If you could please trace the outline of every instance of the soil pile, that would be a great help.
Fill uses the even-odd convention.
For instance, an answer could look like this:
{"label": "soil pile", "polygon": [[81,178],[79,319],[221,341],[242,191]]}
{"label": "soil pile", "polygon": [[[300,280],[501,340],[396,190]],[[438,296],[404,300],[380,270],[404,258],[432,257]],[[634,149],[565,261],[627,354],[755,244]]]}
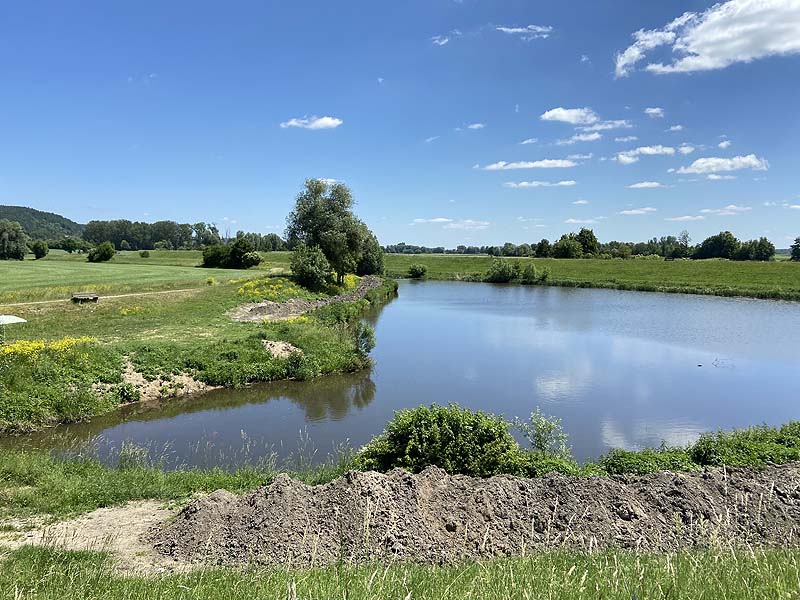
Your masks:
{"label": "soil pile", "polygon": [[405,560],[435,563],[523,554],[560,547],[590,550],[607,547],[670,551],[678,548],[736,544],[798,546],[797,530],[800,525],[800,463],[761,469],[719,469],[693,474],[660,473],[646,476],[575,478],[553,475],[533,480],[504,476],[482,479],[449,475],[435,467],[414,476],[398,469],[387,474],[352,472],[326,485],[311,487],[282,475],[271,484],[240,497],[220,490],[187,506],[174,520],[148,534],[157,551],[178,560],[235,564],[248,562],[302,566],[327,564],[338,561]]}
{"label": "soil pile", "polygon": [[282,303],[268,301],[240,306],[230,311],[229,315],[234,320],[244,322],[259,322],[265,319],[274,320],[284,320],[302,315],[307,312],[335,302],[350,302],[362,299],[369,290],[379,287],[382,283],[381,278],[376,276],[363,276],[357,287],[349,293],[315,300],[310,300],[294,298]]}

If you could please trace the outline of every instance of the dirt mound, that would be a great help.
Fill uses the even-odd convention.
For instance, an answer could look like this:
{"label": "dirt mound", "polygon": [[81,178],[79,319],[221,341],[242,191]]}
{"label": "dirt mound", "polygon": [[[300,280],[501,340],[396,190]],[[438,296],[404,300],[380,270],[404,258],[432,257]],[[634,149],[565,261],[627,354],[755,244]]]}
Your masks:
{"label": "dirt mound", "polygon": [[282,475],[272,483],[241,497],[220,490],[189,505],[171,522],[151,532],[149,539],[158,552],[179,560],[230,563],[249,562],[301,566],[327,564],[340,560],[356,561],[382,559],[445,563],[463,559],[526,554],[559,546],[587,550],[608,547],[634,548],[641,550],[673,550],[680,547],[702,547],[720,544],[798,546],[797,528],[800,524],[800,465],[792,464],[759,471],[746,469],[713,470],[698,474],[661,473],[637,477],[573,478],[557,475],[531,480],[505,476],[482,479],[449,475],[434,467],[414,476],[398,469],[387,474],[352,472],[326,485],[311,487]]}
{"label": "dirt mound", "polygon": [[379,287],[382,283],[381,277],[373,276],[364,276],[354,290],[349,293],[315,300],[309,300],[294,298],[282,303],[267,301],[239,306],[228,313],[233,320],[244,322],[259,322],[266,319],[273,320],[284,320],[299,316],[310,311],[335,302],[352,302],[363,298],[369,290]]}

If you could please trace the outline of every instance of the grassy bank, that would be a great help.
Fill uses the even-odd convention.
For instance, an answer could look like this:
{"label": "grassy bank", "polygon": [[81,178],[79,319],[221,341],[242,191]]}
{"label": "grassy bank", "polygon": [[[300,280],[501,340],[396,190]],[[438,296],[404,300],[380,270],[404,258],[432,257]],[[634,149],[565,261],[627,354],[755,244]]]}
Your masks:
{"label": "grassy bank", "polygon": [[[632,259],[628,260],[576,259],[503,259],[518,260],[524,265],[531,261],[539,269],[549,268],[550,275],[545,284],[568,287],[585,287],[730,296],[740,296],[771,299],[800,300],[800,264],[785,261],[765,262],[739,262],[719,260],[680,260],[672,261]],[[481,281],[493,259],[488,256],[458,255],[395,255],[386,256],[387,273],[394,277],[406,277],[410,265],[415,263],[425,265],[428,279]]]}
{"label": "grassy bank", "polygon": [[[149,380],[158,382],[158,395],[171,396],[180,388],[179,376],[189,376],[203,385],[233,387],[255,382],[289,378],[306,379],[327,373],[353,371],[366,367],[368,358],[347,324],[371,303],[379,302],[395,292],[396,283],[388,281],[362,301],[347,304],[346,317],[333,322],[327,312],[279,322],[235,323],[225,314],[230,308],[256,300],[283,301],[290,297],[317,297],[285,277],[263,271],[221,271],[145,262],[154,258],[159,261],[181,253],[154,253],[149,260],[131,256],[131,264],[90,264],[66,255],[47,261],[0,264],[2,285],[20,298],[52,297],[81,286],[112,293],[166,286],[171,290],[163,294],[103,299],[97,304],[79,306],[67,302],[13,306],[13,313],[29,321],[8,330],[8,344],[0,348],[0,431],[30,430],[61,422],[76,421],[107,412],[122,403],[140,399],[139,391],[123,376],[126,368],[135,370]],[[264,348],[264,340],[284,341],[303,351],[289,356],[275,356]],[[331,289],[326,294],[335,294],[341,290]],[[196,289],[180,290],[187,285]]]}
{"label": "grassy bank", "polygon": [[43,600],[70,597],[83,599],[126,600],[155,598],[249,600],[253,598],[323,599],[344,598],[351,600],[385,598],[408,600],[418,598],[467,599],[506,598],[603,598],[623,600],[657,598],[695,600],[729,598],[793,598],[797,595],[800,572],[800,550],[758,550],[742,554],[723,550],[661,555],[640,555],[627,552],[584,554],[553,552],[526,558],[508,559],[446,567],[395,564],[355,566],[344,565],[303,571],[279,569],[252,569],[241,571],[226,569],[206,569],[189,574],[148,577],[122,577],[112,574],[109,556],[94,552],[76,552],[26,547],[9,555],[0,574],[0,596],[11,598]]}

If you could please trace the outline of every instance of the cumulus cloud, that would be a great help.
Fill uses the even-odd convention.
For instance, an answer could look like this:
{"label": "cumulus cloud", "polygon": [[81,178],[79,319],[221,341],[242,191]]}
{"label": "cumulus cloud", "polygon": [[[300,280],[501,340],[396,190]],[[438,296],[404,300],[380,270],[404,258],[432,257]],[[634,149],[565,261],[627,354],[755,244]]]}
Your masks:
{"label": "cumulus cloud", "polygon": [[652,207],[645,207],[641,208],[630,209],[621,211],[620,212],[621,215],[645,215],[650,213],[657,212],[657,209]]}
{"label": "cumulus cloud", "polygon": [[591,125],[599,121],[599,118],[592,109],[587,107],[567,109],[561,107],[548,110],[539,117],[543,121],[555,121],[568,123],[574,125]]}
{"label": "cumulus cloud", "polygon": [[650,189],[661,188],[666,187],[659,182],[651,181],[642,181],[644,182],[640,182],[627,186],[627,187],[631,189]]}
{"label": "cumulus cloud", "polygon": [[308,116],[301,118],[293,118],[285,122],[280,123],[280,128],[302,128],[312,130],[332,129],[338,127],[343,124],[343,120],[335,117],[327,116],[320,117],[314,116],[309,117]]}
{"label": "cumulus cloud", "polygon": [[736,176],[732,175],[721,175],[714,173],[712,173],[707,176],[708,181],[709,180],[731,180],[736,179]]}
{"label": "cumulus cloud", "polygon": [[572,160],[588,160],[592,158],[593,157],[593,153],[586,153],[584,154],[572,154],[567,156],[567,159]]}
{"label": "cumulus cloud", "polygon": [[729,148],[732,144],[733,143],[729,140],[722,140],[718,145],[719,148],[724,149]]}
{"label": "cumulus cloud", "polygon": [[476,169],[493,171],[500,170],[530,169],[535,168],[566,168],[573,167],[577,165],[574,161],[565,159],[543,159],[536,161],[521,161],[511,162],[501,161],[484,166],[476,165],[473,167]]}
{"label": "cumulus cloud", "polygon": [[439,139],[440,136],[432,136],[425,139],[426,144],[427,143],[430,143],[438,139]]}
{"label": "cumulus cloud", "polygon": [[602,134],[595,132],[590,133],[584,133],[576,134],[567,139],[558,140],[556,143],[558,145],[570,145],[579,142],[594,141],[598,140],[602,138]]}
{"label": "cumulus cloud", "polygon": [[639,137],[635,136],[631,135],[631,136],[616,137],[614,142],[626,142],[637,141]]}
{"label": "cumulus cloud", "polygon": [[762,170],[766,170],[770,167],[768,163],[764,158],[759,158],[754,154],[750,154],[745,156],[737,156],[730,158],[708,157],[695,160],[692,164],[687,167],[681,167],[677,172],[683,174],[704,174],[735,171],[745,169]]}
{"label": "cumulus cloud", "polygon": [[632,124],[627,120],[605,120],[592,124],[593,125],[579,127],[580,130],[589,132],[594,131],[602,131],[625,128],[631,128]]}
{"label": "cumulus cloud", "polygon": [[694,221],[704,220],[705,217],[698,215],[685,215],[683,216],[665,218],[665,221],[681,222],[685,222]]}
{"label": "cumulus cloud", "polygon": [[443,35],[438,35],[430,38],[433,44],[439,46],[443,46],[450,42],[450,37]]}
{"label": "cumulus cloud", "polygon": [[752,210],[752,207],[733,204],[731,204],[719,209],[704,209],[700,210],[700,213],[705,214],[712,214],[720,216],[734,216]]}
{"label": "cumulus cloud", "polygon": [[437,217],[435,218],[417,218],[413,220],[412,224],[432,224],[449,223],[453,222],[453,219],[441,217]]}
{"label": "cumulus cloud", "polygon": [[473,130],[477,130],[485,128],[485,124],[483,123],[474,123],[467,125],[467,128]]}
{"label": "cumulus cloud", "polygon": [[589,201],[584,199],[580,199],[573,202],[571,203],[574,205],[588,205],[589,203]]}
{"label": "cumulus cloud", "polygon": [[489,221],[466,219],[464,220],[449,222],[443,226],[445,229],[464,230],[486,230],[491,224]]}
{"label": "cumulus cloud", "polygon": [[554,29],[550,26],[530,25],[524,27],[513,27],[499,26],[495,28],[498,31],[506,34],[519,36],[521,40],[528,41],[538,39],[547,39]]}
{"label": "cumulus cloud", "polygon": [[691,145],[686,143],[682,143],[678,150],[681,154],[686,155],[691,153],[695,151],[695,147]]}
{"label": "cumulus cloud", "polygon": [[569,218],[564,221],[565,224],[596,224],[598,221],[595,219],[581,219]]}
{"label": "cumulus cloud", "polygon": [[650,108],[645,108],[644,113],[652,118],[664,118],[664,109],[660,107],[648,107]]}
{"label": "cumulus cloud", "polygon": [[640,156],[663,155],[674,155],[676,150],[672,147],[668,147],[660,145],[653,146],[647,146],[639,147],[635,149],[617,153],[616,160],[621,164],[627,165],[638,162]]}
{"label": "cumulus cloud", "polygon": [[538,138],[528,138],[520,142],[520,145],[527,145],[534,144],[538,142]]}
{"label": "cumulus cloud", "polygon": [[557,182],[535,181],[507,182],[503,184],[506,187],[517,189],[544,187],[568,187],[576,185],[578,183],[573,180],[563,180]]}
{"label": "cumulus cloud", "polygon": [[668,132],[679,132],[683,130],[684,129],[683,125],[677,124],[679,125],[674,125],[670,127],[667,131]]}
{"label": "cumulus cloud", "polygon": [[647,65],[645,70],[657,74],[680,73],[721,69],[740,62],[746,63],[771,56],[800,53],[800,4],[795,0],[731,0],[713,5],[701,13],[687,12],[660,29],[636,31],[632,35],[634,43],[616,56],[616,77],[627,76],[653,49],[663,46],[669,46],[674,59],[668,63],[654,62]]}

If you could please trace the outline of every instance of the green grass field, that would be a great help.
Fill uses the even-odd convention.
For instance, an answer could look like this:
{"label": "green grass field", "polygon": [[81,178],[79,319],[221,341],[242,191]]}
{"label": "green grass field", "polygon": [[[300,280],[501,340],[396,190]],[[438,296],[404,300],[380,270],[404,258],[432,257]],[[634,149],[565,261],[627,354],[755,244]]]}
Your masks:
{"label": "green grass field", "polygon": [[[779,299],[800,300],[800,263],[778,261],[765,263],[716,260],[693,261],[689,260],[664,261],[659,260],[545,259],[503,259],[508,260],[533,261],[536,266],[550,269],[549,285],[584,287],[599,287],[648,291],[678,292]],[[426,265],[428,279],[479,279],[489,267],[493,257],[478,255],[394,255],[386,255],[387,273],[392,276],[405,277],[410,265],[416,263]]]}
{"label": "green grass field", "polygon": [[588,554],[552,552],[526,558],[506,559],[444,567],[404,564],[355,566],[343,564],[323,569],[299,570],[252,568],[243,570],[205,569],[182,575],[126,576],[113,575],[108,556],[98,552],[73,552],[44,548],[24,547],[7,557],[0,573],[0,594],[3,598],[50,600],[69,598],[96,600],[180,599],[241,600],[284,598],[291,600],[325,600],[332,599],[359,600],[398,599],[481,600],[503,598],[571,600],[588,598],[630,600],[664,599],[683,600],[758,599],[798,598],[800,550],[707,551],[657,555],[611,552]]}

